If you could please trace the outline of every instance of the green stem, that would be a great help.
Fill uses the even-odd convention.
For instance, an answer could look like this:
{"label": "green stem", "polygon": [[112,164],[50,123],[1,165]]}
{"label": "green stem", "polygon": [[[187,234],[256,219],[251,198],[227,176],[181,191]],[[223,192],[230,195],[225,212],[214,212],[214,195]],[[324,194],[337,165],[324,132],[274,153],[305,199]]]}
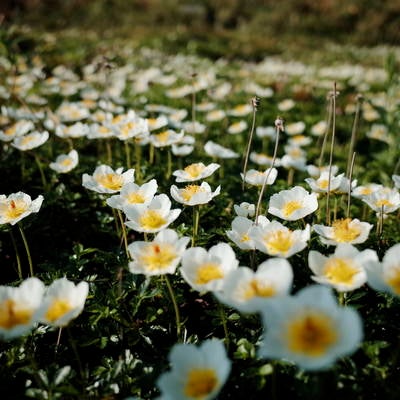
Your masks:
{"label": "green stem", "polygon": [[126,140],[124,141],[124,145],[126,160],[126,164],[128,169],[132,168],[131,167],[131,164],[130,149],[128,140]]}
{"label": "green stem", "polygon": [[141,147],[139,144],[135,144],[135,156],[136,160],[135,171],[135,180],[139,185],[141,182],[141,168],[140,170],[141,164]]}
{"label": "green stem", "polygon": [[22,274],[21,262],[18,250],[14,236],[12,230],[10,230],[10,233],[13,246],[15,251],[17,263],[18,276],[21,281],[23,279]]}
{"label": "green stem", "polygon": [[180,318],[180,314],[178,306],[174,292],[169,279],[167,275],[164,275],[164,276],[166,283],[173,305],[175,313],[176,324],[177,336],[178,340],[180,340],[181,333],[181,329],[180,324],[181,326]]}
{"label": "green stem", "polygon": [[126,255],[128,260],[130,260],[130,254],[128,248],[127,235],[126,228],[124,223],[122,214],[120,210],[117,211],[121,226],[122,236],[124,243]]}
{"label": "green stem", "polygon": [[225,344],[228,351],[229,347],[229,341],[230,343],[229,337],[229,333],[227,325],[227,321],[224,308],[223,307],[221,303],[219,303],[219,310],[222,324],[224,332],[225,340]]}
{"label": "green stem", "polygon": [[30,276],[32,277],[34,276],[32,260],[31,255],[29,248],[29,246],[25,235],[21,225],[19,224],[18,223],[18,227],[24,244],[27,255],[29,266],[30,272]]}
{"label": "green stem", "polygon": [[257,107],[256,107],[254,102],[252,102],[253,106],[252,126],[251,127],[248,141],[245,155],[243,168],[242,189],[244,192],[245,182],[245,178],[247,167],[250,150],[254,131],[255,127],[255,123],[256,117]]}
{"label": "green stem", "polygon": [[43,189],[46,193],[48,190],[47,181],[45,176],[43,168],[41,163],[40,160],[36,154],[35,152],[34,154],[34,158],[40,173]]}
{"label": "green stem", "polygon": [[192,247],[194,247],[196,238],[198,234],[199,221],[200,215],[200,206],[193,206],[193,224],[192,243]]}
{"label": "green stem", "polygon": [[80,357],[76,344],[72,336],[71,331],[69,327],[67,327],[67,330],[70,344],[74,354],[77,362],[80,375],[83,381],[85,380],[85,376]]}
{"label": "green stem", "polygon": [[171,176],[172,172],[172,156],[170,146],[167,150],[167,166],[166,177],[167,181]]}
{"label": "green stem", "polygon": [[106,140],[106,145],[107,159],[108,165],[112,166],[112,151],[111,144],[109,140]]}

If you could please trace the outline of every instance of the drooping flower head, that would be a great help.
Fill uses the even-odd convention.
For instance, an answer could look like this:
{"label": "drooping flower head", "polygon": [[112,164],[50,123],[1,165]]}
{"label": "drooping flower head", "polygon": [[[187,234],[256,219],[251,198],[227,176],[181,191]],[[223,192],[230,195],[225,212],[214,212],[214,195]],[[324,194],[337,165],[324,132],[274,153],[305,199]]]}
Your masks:
{"label": "drooping flower head", "polygon": [[213,163],[206,165],[200,162],[201,163],[194,163],[187,166],[182,170],[178,170],[174,171],[172,175],[176,177],[176,182],[192,182],[207,178],[215,172],[220,166],[219,164]]}

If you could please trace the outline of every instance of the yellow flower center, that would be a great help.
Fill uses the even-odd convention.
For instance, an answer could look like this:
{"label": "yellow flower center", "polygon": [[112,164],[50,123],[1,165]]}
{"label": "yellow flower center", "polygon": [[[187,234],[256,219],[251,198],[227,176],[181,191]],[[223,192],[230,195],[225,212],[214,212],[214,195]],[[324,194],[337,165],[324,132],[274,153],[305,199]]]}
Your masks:
{"label": "yellow flower center", "polygon": [[240,239],[240,242],[246,242],[250,241],[250,239],[249,235],[246,233],[242,235]]}
{"label": "yellow flower center", "polygon": [[385,277],[385,281],[391,288],[395,294],[400,295],[400,266],[397,266],[397,267],[393,269],[388,277]]}
{"label": "yellow flower center", "polygon": [[125,115],[118,115],[114,117],[113,116],[112,122],[113,124],[117,124],[121,122],[123,120],[124,116]]}
{"label": "yellow flower center", "polygon": [[205,190],[205,189],[198,185],[188,185],[182,190],[181,194],[182,198],[187,202],[191,200],[191,198],[197,193],[206,191]]}
{"label": "yellow flower center", "polygon": [[67,167],[71,165],[72,165],[73,161],[72,163],[72,159],[68,158],[63,159],[60,163],[63,166]]}
{"label": "yellow flower center", "polygon": [[150,210],[145,211],[141,217],[140,216],[139,222],[142,228],[150,230],[162,228],[161,227],[166,224],[167,220],[163,217],[160,215],[159,211],[150,209]]}
{"label": "yellow flower center", "polygon": [[336,241],[340,243],[351,242],[360,236],[361,231],[359,227],[349,225],[353,221],[349,218],[344,219],[340,219],[333,222],[332,226],[333,232],[333,236]]}
{"label": "yellow flower center", "polygon": [[5,213],[5,217],[7,220],[11,220],[15,219],[19,217],[25,212],[26,212],[28,208],[28,204],[26,204],[23,200],[19,199],[20,200],[11,200],[7,208]]}
{"label": "yellow flower center", "polygon": [[136,204],[140,203],[141,204],[145,202],[145,198],[140,193],[136,192],[130,192],[126,198],[127,202],[131,204]]}
{"label": "yellow flower center", "polygon": [[390,200],[385,199],[381,199],[381,200],[376,201],[375,205],[378,207],[391,206],[394,204],[389,201]]}
{"label": "yellow flower center", "polygon": [[16,126],[14,125],[5,130],[5,135],[7,135],[11,136],[15,134],[16,130]]}
{"label": "yellow flower center", "polygon": [[283,254],[287,253],[290,248],[291,248],[293,244],[292,231],[288,230],[278,230],[267,235],[264,239],[267,248],[270,255]]}
{"label": "yellow flower center", "polygon": [[108,128],[104,126],[100,126],[98,130],[99,133],[102,134],[109,134],[111,130]]}
{"label": "yellow flower center", "polygon": [[211,281],[213,280],[220,279],[224,277],[224,275],[219,265],[214,263],[207,263],[197,268],[197,271],[196,284],[206,284]]}
{"label": "yellow flower center", "polygon": [[295,353],[299,353],[308,356],[317,357],[322,355],[333,345],[337,342],[338,338],[334,323],[328,315],[313,313],[310,312],[300,316],[289,322],[287,326],[287,332],[288,346],[291,351]]}
{"label": "yellow flower center", "polygon": [[96,180],[99,184],[108,189],[113,190],[120,190],[123,185],[124,181],[123,176],[118,174],[112,173],[108,173],[106,174],[102,174],[97,177]]}
{"label": "yellow flower center", "polygon": [[252,279],[249,283],[244,293],[243,298],[244,300],[248,300],[253,298],[256,297],[269,297],[273,296],[276,292],[275,288],[271,285],[267,284],[261,282],[256,279]]}
{"label": "yellow flower center", "polygon": [[213,369],[201,368],[196,368],[189,371],[186,384],[184,388],[184,395],[190,398],[201,400],[208,396],[208,395],[214,391],[218,384],[218,377]]}
{"label": "yellow flower center", "polygon": [[363,188],[360,192],[360,194],[364,195],[368,195],[372,193],[374,191],[370,188],[367,187]]}
{"label": "yellow flower center", "polygon": [[246,104],[245,106],[244,104],[242,105],[238,105],[234,107],[234,111],[239,112],[237,113],[241,113],[247,111],[248,108]]}
{"label": "yellow flower center", "polygon": [[330,258],[326,263],[324,267],[324,274],[327,279],[334,284],[338,284],[351,285],[354,277],[359,271],[353,264],[352,260],[348,259],[336,258]]}
{"label": "yellow flower center", "polygon": [[168,131],[164,131],[154,135],[157,141],[164,144],[168,141],[170,134],[170,132]]}
{"label": "yellow flower center", "polygon": [[302,208],[302,203],[298,201],[290,201],[286,203],[282,209],[283,215],[284,217],[288,217],[294,212],[297,210]]}
{"label": "yellow flower center", "polygon": [[198,164],[192,164],[184,168],[184,171],[189,174],[191,178],[196,178],[201,174],[204,169],[204,166],[200,164],[196,163]]}
{"label": "yellow flower center", "polygon": [[146,269],[149,271],[153,271],[162,270],[168,268],[172,262],[176,259],[177,255],[174,247],[168,244],[161,244],[163,245],[156,244],[152,244],[145,248],[145,253],[140,257],[140,261],[144,264]]}
{"label": "yellow flower center", "polygon": [[133,122],[129,122],[122,127],[121,132],[122,136],[128,136],[131,130],[134,129],[134,128],[136,124]]}
{"label": "yellow flower center", "polygon": [[328,187],[329,181],[326,179],[321,179],[323,180],[318,180],[317,183],[318,187],[322,189],[327,189]]}
{"label": "yellow flower center", "polygon": [[63,316],[67,313],[72,309],[72,307],[68,301],[64,299],[55,299],[48,309],[45,315],[46,320],[50,321],[48,322],[53,322],[57,320]]}
{"label": "yellow flower center", "polygon": [[24,146],[28,145],[28,144],[34,140],[34,137],[30,135],[29,135],[22,137],[21,141],[21,145]]}
{"label": "yellow flower center", "polygon": [[19,325],[23,325],[27,324],[30,320],[32,316],[33,312],[31,309],[22,308],[11,299],[6,300],[0,304],[0,327],[4,329],[11,329]]}

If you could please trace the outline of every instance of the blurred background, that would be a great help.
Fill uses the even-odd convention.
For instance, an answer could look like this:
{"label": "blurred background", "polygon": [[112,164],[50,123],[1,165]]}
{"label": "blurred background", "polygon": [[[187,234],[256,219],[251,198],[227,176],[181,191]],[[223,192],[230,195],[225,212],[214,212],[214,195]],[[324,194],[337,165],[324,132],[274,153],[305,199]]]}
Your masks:
{"label": "blurred background", "polygon": [[[1,0],[0,12],[3,16],[3,24],[13,24],[22,25],[41,30],[56,31],[80,28],[99,38],[118,37],[145,42],[168,49],[184,49],[217,58],[223,55],[229,57],[239,56],[253,59],[262,58],[267,54],[283,53],[288,50],[301,55],[301,51],[323,47],[326,43],[351,44],[358,46],[399,45],[400,41],[400,0],[202,0],[22,0]],[[209,43],[212,34],[213,43]]]}

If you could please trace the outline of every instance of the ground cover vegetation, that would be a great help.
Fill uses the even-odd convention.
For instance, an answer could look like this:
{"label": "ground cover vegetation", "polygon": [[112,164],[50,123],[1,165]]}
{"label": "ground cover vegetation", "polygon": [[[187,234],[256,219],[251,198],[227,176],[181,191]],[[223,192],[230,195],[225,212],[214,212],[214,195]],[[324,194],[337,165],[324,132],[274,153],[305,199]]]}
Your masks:
{"label": "ground cover vegetation", "polygon": [[[6,398],[69,399],[183,399],[374,398],[397,399],[400,364],[399,298],[400,294],[400,162],[400,85],[398,73],[399,50],[382,46],[372,49],[343,47],[339,63],[319,63],[289,60],[287,56],[223,57],[221,45],[177,44],[172,53],[170,37],[151,48],[146,38],[139,43],[109,38],[99,43],[97,34],[79,38],[79,29],[45,32],[20,25],[4,25],[1,32],[0,123],[0,265],[0,380]],[[354,62],[368,54],[365,63]]]}

